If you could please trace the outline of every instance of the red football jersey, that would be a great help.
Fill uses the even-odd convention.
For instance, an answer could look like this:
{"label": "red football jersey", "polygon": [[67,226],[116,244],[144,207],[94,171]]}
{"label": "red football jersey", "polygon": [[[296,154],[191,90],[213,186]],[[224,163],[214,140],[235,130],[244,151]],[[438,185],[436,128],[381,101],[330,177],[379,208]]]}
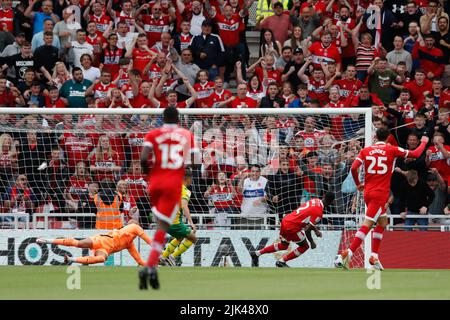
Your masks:
{"label": "red football jersey", "polygon": [[[450,171],[449,160],[445,159],[445,158],[441,151],[440,151],[434,146],[432,146],[427,149],[432,152],[429,156],[430,164],[430,168],[436,168],[445,181],[450,177]],[[448,151],[450,151],[450,146],[444,145],[444,148]]]}
{"label": "red football jersey", "polygon": [[[96,155],[94,152],[90,160],[90,165],[97,168],[105,168],[103,169],[112,168],[118,166],[120,166],[120,161],[119,157],[117,153],[112,153],[111,157],[110,155],[109,157],[107,153],[104,154],[103,159],[101,159],[97,160]],[[101,181],[104,179],[108,179],[115,182],[116,178],[115,173],[111,171],[99,171],[94,174],[94,175],[97,181]]]}
{"label": "red football jersey", "polygon": [[102,49],[102,46],[105,41],[102,36],[103,35],[99,35],[96,33],[94,37],[93,37],[89,35],[86,36],[86,42],[92,45],[93,49],[94,49],[94,53],[96,53],[96,55],[99,55]]}
{"label": "red football jersey", "polygon": [[209,106],[214,107],[215,107],[215,104],[226,100],[230,98],[232,95],[232,93],[228,90],[222,89],[222,90],[220,93],[214,90],[213,91],[209,97],[208,104]]}
{"label": "red football jersey", "polygon": [[[281,85],[281,77],[282,73],[278,70],[275,69],[271,70],[267,70],[267,84],[274,83]],[[262,67],[256,67],[255,69],[255,73],[258,77],[261,83],[262,83],[264,79]]]}
{"label": "red football jersey", "polygon": [[342,99],[346,98],[353,92],[354,97],[355,96],[359,95],[359,90],[362,86],[363,83],[358,79],[353,80],[345,79],[339,79],[341,80],[337,80],[332,84],[335,84],[339,86],[339,93]]}
{"label": "red football jersey", "polygon": [[234,205],[232,188],[228,186],[224,186],[214,185],[211,190],[210,198],[217,209],[224,209],[233,207]]}
{"label": "red football jersey", "polygon": [[126,181],[129,187],[129,191],[130,195],[137,199],[142,198],[140,197],[145,197],[147,193],[147,183],[144,175],[137,175],[127,174],[123,176],[122,175],[122,180]]}
{"label": "red football jersey", "polygon": [[8,10],[4,9],[0,9],[0,23],[2,26],[2,30],[4,31],[13,32],[14,30],[13,20],[14,18],[14,11],[11,9]]}
{"label": "red football jersey", "polygon": [[85,176],[85,178],[84,179],[80,179],[75,176],[71,176],[68,182],[66,192],[71,194],[71,195],[75,200],[79,200],[80,199],[80,195],[86,194],[87,195],[89,191],[88,192],[88,187],[91,182],[92,184],[92,180],[90,176]]}
{"label": "red football jersey", "polygon": [[111,89],[116,88],[116,87],[117,86],[112,83],[106,84],[102,84],[104,83],[100,82],[93,86],[94,94],[94,98],[99,99],[105,99],[107,96],[108,91]]}
{"label": "red football jersey", "polygon": [[181,187],[185,172],[185,165],[186,161],[190,156],[192,152],[196,151],[194,135],[189,131],[172,124],[165,124],[160,128],[154,129],[147,133],[144,139],[144,147],[152,147],[153,151],[153,165],[146,181],[150,181],[150,185],[167,185]]}
{"label": "red football jersey", "polygon": [[309,224],[314,225],[322,218],[324,206],[321,200],[317,198],[314,198],[306,202],[291,213],[287,215],[283,218],[284,222],[289,222],[289,224],[293,224],[297,226],[301,230],[305,228]]}
{"label": "red football jersey", "polygon": [[[138,48],[134,48],[132,53],[133,63],[133,68],[142,71],[144,70],[146,66],[150,61],[152,57],[152,55],[146,50],[142,50]],[[147,75],[143,75],[144,78]]]}
{"label": "red football jersey", "polygon": [[304,140],[304,144],[306,148],[312,151],[316,150],[318,146],[318,142],[320,138],[326,134],[325,131],[321,130],[314,129],[314,131],[312,132],[307,132],[304,130],[299,131],[296,135],[300,135]]}
{"label": "red football jersey", "polygon": [[141,151],[144,141],[145,134],[141,132],[134,132],[129,134],[128,139],[128,144],[130,147],[131,159],[137,161],[140,159],[140,155]]}
{"label": "red football jersey", "polygon": [[393,172],[395,160],[398,157],[407,157],[409,153],[409,150],[405,150],[401,148],[390,145],[383,142],[378,142],[373,145],[365,148],[361,150],[355,161],[359,161],[363,163],[365,172],[364,183],[366,192],[379,191],[390,192],[391,177]]}
{"label": "red football jersey", "polygon": [[308,81],[307,88],[309,93],[309,97],[312,99],[318,99],[321,105],[322,106],[323,106],[328,102],[329,98],[327,91],[325,88],[326,82],[324,79],[317,81],[311,76],[310,76]]}

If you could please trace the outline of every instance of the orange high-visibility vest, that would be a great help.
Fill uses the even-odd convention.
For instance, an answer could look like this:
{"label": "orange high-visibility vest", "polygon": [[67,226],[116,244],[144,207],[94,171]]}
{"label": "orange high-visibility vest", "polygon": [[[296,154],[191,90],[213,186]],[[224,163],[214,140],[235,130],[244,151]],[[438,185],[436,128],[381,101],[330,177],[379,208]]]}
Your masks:
{"label": "orange high-visibility vest", "polygon": [[120,206],[122,202],[122,196],[118,193],[114,196],[114,201],[110,205],[106,205],[101,199],[97,193],[94,197],[94,202],[97,208],[96,223],[95,229],[106,229],[110,230],[115,229],[119,229],[123,227],[123,216],[120,210]]}

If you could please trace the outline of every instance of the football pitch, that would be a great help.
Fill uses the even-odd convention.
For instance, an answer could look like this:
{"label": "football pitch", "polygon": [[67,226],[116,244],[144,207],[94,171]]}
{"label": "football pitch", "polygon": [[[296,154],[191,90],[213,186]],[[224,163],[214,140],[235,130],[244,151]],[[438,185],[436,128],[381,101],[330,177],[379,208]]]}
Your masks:
{"label": "football pitch", "polygon": [[[333,269],[269,268],[238,268],[232,267],[218,268],[195,267],[159,268],[161,290],[138,291],[138,267],[80,267],[81,281],[81,289],[69,290],[66,285],[69,275],[65,266],[2,266],[0,270],[0,299],[164,299],[168,300],[191,299],[195,300],[236,299],[365,299],[450,299],[450,270],[386,270],[380,273],[380,279],[371,278],[375,273],[370,274],[363,270],[354,270],[346,271]],[[381,288],[368,290],[367,281],[373,286]]]}

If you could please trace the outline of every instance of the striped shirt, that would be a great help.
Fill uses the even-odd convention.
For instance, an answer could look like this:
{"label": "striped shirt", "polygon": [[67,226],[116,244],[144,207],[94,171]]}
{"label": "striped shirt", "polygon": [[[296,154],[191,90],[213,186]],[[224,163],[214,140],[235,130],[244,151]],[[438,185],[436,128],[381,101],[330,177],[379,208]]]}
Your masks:
{"label": "striped shirt", "polygon": [[369,48],[364,46],[360,44],[357,48],[356,53],[356,70],[359,71],[367,71],[371,64],[374,59],[379,56],[378,50],[373,46],[369,47]]}

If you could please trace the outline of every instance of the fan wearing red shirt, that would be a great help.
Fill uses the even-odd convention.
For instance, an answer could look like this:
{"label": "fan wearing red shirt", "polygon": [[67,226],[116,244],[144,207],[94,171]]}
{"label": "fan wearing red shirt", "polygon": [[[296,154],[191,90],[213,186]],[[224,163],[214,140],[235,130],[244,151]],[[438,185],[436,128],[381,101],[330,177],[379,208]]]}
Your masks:
{"label": "fan wearing red shirt", "polygon": [[345,77],[341,79],[333,81],[333,84],[339,85],[339,93],[342,99],[344,100],[351,96],[359,96],[359,90],[363,84],[360,80],[356,78],[356,67],[353,65],[348,65],[345,72]]}
{"label": "fan wearing red shirt", "polygon": [[7,88],[7,81],[4,77],[0,76],[0,105],[7,107],[15,107],[17,102],[23,102],[20,104],[24,105],[25,104],[19,90],[11,84],[11,86]]}
{"label": "fan wearing red shirt", "polygon": [[108,136],[104,135],[100,137],[95,151],[90,158],[90,170],[94,175],[96,181],[99,182],[105,179],[112,181],[116,181],[116,175],[121,171],[120,160],[118,154],[112,148]]}
{"label": "fan wearing red shirt", "polygon": [[86,91],[86,96],[88,96],[93,95],[96,100],[99,104],[103,106],[105,103],[108,93],[111,89],[116,88],[116,85],[111,82],[111,73],[107,70],[102,70],[100,79],[95,81]]}
{"label": "fan wearing red shirt", "polygon": [[[111,25],[112,28],[113,23],[110,16],[105,13],[103,5],[99,2],[92,2],[87,7],[83,15],[83,16],[87,22],[94,22],[96,26],[96,31],[99,36],[102,36],[105,32]],[[93,14],[90,14],[90,9],[92,5]]]}
{"label": "fan wearing red shirt", "polygon": [[399,97],[396,101],[398,111],[404,113],[404,121],[406,124],[410,124],[409,127],[413,127],[414,118],[416,113],[418,109],[417,105],[412,104],[410,100],[410,94],[409,90],[405,89],[402,89],[400,93]]}
{"label": "fan wearing red shirt", "polygon": [[312,76],[308,77],[305,72],[308,67],[312,62],[312,58],[308,57],[305,64],[301,67],[298,73],[299,78],[303,83],[307,84],[307,87],[310,99],[315,99],[319,100],[321,107],[327,104],[329,98],[327,92],[328,88],[333,80],[331,79],[327,82],[325,79],[325,75],[321,67],[317,68],[314,68],[313,73],[312,71]]}
{"label": "fan wearing red shirt", "polygon": [[[343,123],[343,119],[347,116],[343,115],[331,114],[329,116],[331,119],[331,128],[330,132],[336,140],[343,140],[343,133],[344,128]],[[325,108],[344,108],[345,104],[340,98],[339,92],[339,88],[337,86],[333,86],[329,91],[329,103],[325,105]]]}
{"label": "fan wearing red shirt", "polygon": [[209,13],[211,18],[215,20],[217,23],[220,38],[221,38],[225,48],[225,71],[224,78],[225,82],[229,82],[231,73],[234,69],[236,61],[245,57],[245,46],[240,41],[240,35],[242,20],[246,15],[248,8],[254,1],[247,1],[243,9],[236,13],[234,13],[234,9],[230,4],[226,4],[223,8],[223,14],[217,12],[214,7],[206,6],[210,8]]}
{"label": "fan wearing red shirt", "polygon": [[68,166],[73,169],[77,163],[81,161],[84,162],[86,161],[90,153],[94,149],[93,139],[90,137],[82,133],[65,132],[60,140],[60,144],[61,148],[65,151],[68,162]]}
{"label": "fan wearing red shirt", "polygon": [[[386,211],[386,205],[390,195],[390,187],[394,164],[397,157],[412,158],[418,158],[423,152],[429,140],[427,136],[422,136],[420,146],[413,151],[401,149],[385,143],[390,133],[388,129],[382,128],[376,130],[376,136],[377,142],[371,146],[362,149],[352,165],[351,172],[356,185],[359,191],[364,191],[364,199],[367,208],[365,218],[363,224],[356,234],[349,248],[342,251],[335,261],[335,266],[348,269],[351,258],[353,254],[359,247],[374,224],[377,224],[373,231],[372,246],[372,254],[369,260],[370,264],[379,270],[383,269],[378,257],[379,249],[385,227],[388,223]],[[359,167],[364,164],[364,184],[359,181]]]}
{"label": "fan wearing red shirt", "polygon": [[14,30],[14,26],[13,22],[14,16],[14,12],[12,8],[12,0],[3,0],[2,3],[2,7],[0,10],[0,29],[1,31],[10,33],[9,37],[13,42],[14,38],[12,34]]}
{"label": "fan wearing red shirt", "polygon": [[196,107],[199,108],[206,108],[211,107],[213,106],[208,104],[211,94],[213,93],[215,84],[211,81],[208,81],[209,77],[208,71],[206,70],[200,70],[197,75],[197,80],[198,82],[194,84],[193,88],[197,93]]}
{"label": "fan wearing red shirt", "polygon": [[[197,97],[197,93],[194,89],[190,83],[188,78],[183,75],[179,70],[172,66],[172,67],[181,77],[184,84],[192,96],[187,99],[188,100],[178,102],[178,93],[174,90],[168,90],[164,101],[160,101],[155,98],[155,92],[157,83],[158,82],[154,81],[150,90],[150,100],[155,107],[158,108],[176,107],[177,108],[187,108],[191,107],[194,102],[196,101]],[[158,83],[159,91],[160,93],[162,89],[162,85],[166,82],[168,76],[165,72]]]}
{"label": "fan wearing red shirt", "polygon": [[142,23],[148,39],[148,45],[151,47],[161,39],[161,34],[169,31],[169,27],[170,23],[175,19],[171,16],[166,16],[162,15],[162,9],[160,3],[156,3],[151,9],[152,15],[144,14],[140,14],[144,10],[148,10],[150,6],[145,2],[135,13],[135,17],[141,16]]}
{"label": "fan wearing red shirt", "polygon": [[181,32],[174,35],[174,47],[180,55],[182,51],[190,46],[191,41],[193,37],[194,36],[190,33],[191,25],[190,21],[182,21],[181,24]]}
{"label": "fan wearing red shirt", "polygon": [[325,131],[316,129],[316,121],[314,117],[310,116],[309,116],[305,119],[304,124],[304,130],[300,130],[296,135],[297,136],[298,135],[302,137],[304,141],[304,145],[307,149],[312,151],[317,150],[318,146],[318,143],[321,137],[325,136]]}
{"label": "fan wearing red shirt", "polygon": [[321,0],[310,0],[303,2],[300,7],[300,12],[302,12],[304,8],[307,8],[312,7],[313,11],[319,15],[324,14],[326,11],[326,4]]}
{"label": "fan wearing red shirt", "polygon": [[105,43],[106,42],[102,35],[99,35],[96,30],[95,23],[93,22],[88,23],[88,24],[86,28],[87,33],[86,38],[86,42],[93,46],[93,66],[98,67],[100,62],[100,58],[104,42]]}
{"label": "fan wearing red shirt", "polygon": [[[133,50],[126,51],[125,58],[132,58],[132,68],[138,70],[144,70],[147,64],[151,61],[152,57],[156,56],[157,52],[153,50],[149,49],[148,44],[147,36],[144,34],[139,34],[137,38],[135,38],[135,43],[137,44],[137,48],[133,46]],[[143,79],[147,75],[142,75]]]}
{"label": "fan wearing red shirt", "polygon": [[422,69],[416,69],[414,77],[414,81],[407,82],[403,86],[403,88],[408,89],[411,95],[411,100],[413,104],[421,103],[424,97],[424,92],[428,91],[431,92],[432,90],[432,81],[426,79],[425,71]]}
{"label": "fan wearing red shirt", "polygon": [[444,181],[449,181],[450,177],[450,166],[449,164],[450,160],[448,160],[450,157],[450,146],[444,144],[445,140],[443,134],[438,132],[433,135],[433,146],[429,147],[426,153],[426,163],[428,167],[432,168],[436,168],[441,176],[443,177]]}
{"label": "fan wearing red shirt", "polygon": [[91,177],[87,174],[86,170],[86,166],[84,162],[77,162],[76,165],[74,175],[71,176],[66,186],[65,197],[72,201],[76,201],[80,200],[80,195],[88,195],[88,188],[92,181]]}
{"label": "fan wearing red shirt", "polygon": [[[282,83],[281,78],[282,73],[278,70],[275,67],[275,60],[273,55],[267,55],[252,66],[248,67],[248,72],[252,72],[251,71],[256,64],[261,64],[261,67],[256,67],[255,69],[255,73],[258,77],[260,81],[260,83],[262,83],[266,80],[268,85],[271,83],[275,83],[280,86],[281,86]],[[267,71],[267,79],[264,78],[264,74],[263,69],[265,67]]]}
{"label": "fan wearing red shirt", "polygon": [[222,78],[218,76],[214,80],[214,89],[210,96],[208,100],[207,105],[213,108],[225,107],[229,106],[229,104],[234,98],[232,95],[231,91],[227,90],[223,88],[224,83]]}
{"label": "fan wearing red shirt", "polygon": [[341,56],[338,49],[332,42],[332,36],[330,31],[326,30],[321,33],[320,41],[314,42],[308,49],[307,56],[311,55],[313,64],[317,68],[321,67],[320,63],[323,62],[327,63],[328,62],[335,62],[336,64],[337,71],[341,71]]}
{"label": "fan wearing red shirt", "polygon": [[294,259],[305,253],[309,248],[316,249],[316,244],[313,239],[311,233],[313,230],[317,237],[322,237],[322,232],[315,226],[323,218],[323,211],[334,201],[334,194],[330,192],[326,192],[322,199],[314,198],[306,202],[291,213],[286,215],[281,222],[279,237],[279,241],[260,250],[251,252],[252,262],[252,266],[259,266],[259,257],[264,254],[275,252],[288,249],[290,242],[297,243],[297,248],[282,256],[276,263],[276,267],[289,267],[286,262]]}
{"label": "fan wearing red shirt", "polygon": [[347,41],[347,45],[342,47],[342,58],[344,65],[348,65],[348,63],[354,64],[356,55],[355,48],[352,39],[352,30],[355,29],[356,25],[355,19],[351,18],[351,16],[349,8],[345,6],[341,6],[339,12],[340,20],[334,23],[339,29],[343,36]]}
{"label": "fan wearing red shirt", "polygon": [[139,88],[139,92],[137,96],[136,96],[132,99],[131,104],[134,108],[153,108],[155,107],[150,99],[150,95],[151,85],[148,81],[142,81]]}
{"label": "fan wearing red shirt", "polygon": [[[181,197],[182,186],[185,173],[185,167],[189,158],[194,152],[198,152],[195,146],[194,135],[188,130],[178,127],[179,115],[177,108],[173,107],[169,107],[164,110],[163,115],[164,125],[160,128],[152,130],[145,136],[145,140],[141,155],[141,167],[145,175],[148,174],[147,181],[149,181],[149,194],[153,205],[152,209],[153,213],[157,218],[157,224],[156,231],[154,235],[152,248],[145,268],[139,272],[140,284],[140,289],[147,289],[147,280],[153,288],[158,290],[159,284],[156,268],[158,264],[161,252],[164,246],[166,233],[177,214]],[[151,172],[148,163],[150,158],[154,159]]]}
{"label": "fan wearing red shirt", "polygon": [[237,95],[233,100],[231,103],[231,107],[234,108],[256,108],[258,107],[257,102],[253,99],[247,96],[247,84],[243,83],[242,83],[237,86]]}
{"label": "fan wearing red shirt", "polygon": [[139,161],[133,161],[131,165],[129,173],[122,176],[122,178],[128,185],[130,194],[139,202],[139,199],[143,199],[147,197],[147,189],[148,185],[145,177],[141,171],[141,166]]}
{"label": "fan wearing red shirt", "polygon": [[234,206],[234,196],[236,192],[235,189],[229,180],[228,180],[225,172],[218,172],[217,175],[217,183],[213,183],[204,194],[205,199],[208,199],[212,201],[215,208],[215,213],[225,212],[232,213]]}
{"label": "fan wearing red shirt", "polygon": [[112,79],[116,79],[120,69],[119,62],[124,56],[126,50],[117,47],[118,38],[117,34],[109,34],[107,41],[107,45],[102,49],[100,57],[100,61],[103,65],[103,69],[108,70],[111,74]]}
{"label": "fan wearing red shirt", "polygon": [[131,0],[122,0],[121,6],[122,10],[123,11],[116,11],[112,9],[112,4],[113,0],[108,0],[107,4],[106,11],[109,15],[113,19],[116,26],[119,21],[127,22],[126,23],[129,29],[129,31],[133,31],[132,28],[134,28],[135,20],[135,18],[133,14],[133,5]]}
{"label": "fan wearing red shirt", "polygon": [[419,59],[420,66],[425,72],[428,79],[438,78],[442,76],[445,68],[445,60],[449,61],[447,56],[446,58],[443,51],[435,46],[435,40],[434,36],[430,33],[423,36],[425,44],[425,46],[421,46],[420,41],[416,41],[412,51],[412,59]]}

